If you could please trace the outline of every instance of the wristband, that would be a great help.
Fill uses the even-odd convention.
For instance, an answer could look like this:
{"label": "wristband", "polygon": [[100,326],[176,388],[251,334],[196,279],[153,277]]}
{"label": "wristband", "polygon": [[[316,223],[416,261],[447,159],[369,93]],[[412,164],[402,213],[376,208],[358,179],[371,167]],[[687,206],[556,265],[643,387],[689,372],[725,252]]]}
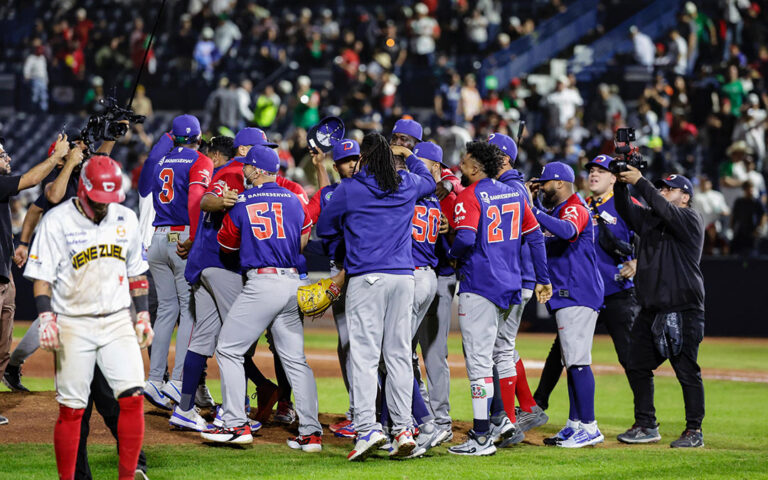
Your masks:
{"label": "wristband", "polygon": [[29,247],[29,243],[21,240],[18,240],[18,244],[21,245],[28,247]]}
{"label": "wristband", "polygon": [[132,299],[136,312],[148,311],[149,308],[148,303],[148,294],[133,296]]}
{"label": "wristband", "polygon": [[140,280],[129,282],[129,290],[141,289],[145,289],[147,290],[149,289],[149,285],[148,280],[145,278]]}
{"label": "wristband", "polygon": [[36,307],[39,314],[46,312],[52,312],[51,297],[47,295],[39,295],[34,297]]}

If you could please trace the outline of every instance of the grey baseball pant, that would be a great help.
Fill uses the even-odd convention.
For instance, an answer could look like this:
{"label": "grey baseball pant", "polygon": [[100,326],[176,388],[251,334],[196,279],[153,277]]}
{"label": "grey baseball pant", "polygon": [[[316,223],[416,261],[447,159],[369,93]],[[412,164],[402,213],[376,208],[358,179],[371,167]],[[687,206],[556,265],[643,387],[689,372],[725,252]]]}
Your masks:
{"label": "grey baseball pant", "polygon": [[489,300],[477,294],[464,292],[459,295],[459,322],[464,350],[466,367],[470,381],[493,377],[493,358],[494,346],[487,340],[497,338],[498,331],[508,314],[510,309],[502,309]]}
{"label": "grey baseball pant", "polygon": [[376,403],[379,359],[383,358],[388,373],[386,393],[386,400],[390,413],[393,434],[411,426],[411,409],[413,380],[411,339],[412,309],[414,293],[414,275],[398,275],[382,273],[369,273],[353,277],[348,282],[346,315],[350,338],[351,373],[355,404],[354,420],[357,431],[363,433],[383,428],[376,420]]}
{"label": "grey baseball pant", "polygon": [[220,268],[210,267],[204,269],[201,274],[199,283],[193,287],[195,317],[190,339],[188,350],[204,356],[210,357],[214,354],[223,320],[228,314],[234,302],[242,289],[242,275]]}
{"label": "grey baseball pant", "polygon": [[591,351],[595,329],[598,316],[598,312],[588,307],[580,306],[560,308],[555,313],[555,317],[558,328],[558,336],[560,340],[563,364],[567,368],[574,366],[592,365]]}
{"label": "grey baseball pant", "polygon": [[[342,373],[342,377],[349,395],[349,413],[353,415],[354,407],[353,392],[350,373],[351,370],[349,350],[349,334],[345,311],[346,307],[345,300],[347,289],[347,284],[345,283],[339,299],[332,306],[332,311],[338,334],[337,352]],[[332,277],[339,273],[339,270],[332,261],[330,268],[330,272]]]}
{"label": "grey baseball pant", "polygon": [[438,425],[450,427],[451,423],[449,395],[450,391],[450,371],[447,359],[448,353],[447,342],[452,316],[452,306],[456,285],[456,279],[455,275],[437,277],[437,286],[436,295],[419,330],[418,336],[422,351],[427,376],[428,396],[428,402]]}
{"label": "grey baseball pant", "polygon": [[499,327],[497,336],[493,351],[493,360],[498,370],[499,378],[504,378],[516,376],[516,369],[515,365],[519,357],[516,348],[516,338],[519,329],[524,308],[533,295],[533,291],[529,289],[521,289],[521,304],[511,306],[509,314],[503,324]]}
{"label": "grey baseball pant", "polygon": [[[179,325],[176,340],[176,348],[174,364],[171,378],[178,381],[182,380],[183,365],[193,325],[193,318],[190,302],[190,288],[184,276],[186,261],[176,254],[177,241],[169,241],[167,227],[157,227],[148,254],[148,261],[150,270],[154,279],[158,300],[158,309],[154,327],[155,336],[152,345],[152,354],[150,360],[149,380],[161,382],[167,365],[172,334],[177,321]],[[180,239],[186,239],[188,235],[188,228],[181,233]]]}
{"label": "grey baseball pant", "polygon": [[264,332],[267,328],[271,328],[274,344],[294,393],[295,405],[299,420],[299,435],[306,435],[323,431],[318,419],[318,400],[315,380],[304,353],[304,342],[303,325],[299,315],[297,300],[297,288],[302,284],[295,269],[279,269],[277,274],[259,274],[253,269],[247,273],[247,279],[242,291],[237,297],[225,320],[220,333],[216,354],[221,376],[223,407],[222,418],[226,427],[236,427],[247,423],[247,417],[242,403],[246,395],[246,383],[243,365],[243,356],[249,348]]}

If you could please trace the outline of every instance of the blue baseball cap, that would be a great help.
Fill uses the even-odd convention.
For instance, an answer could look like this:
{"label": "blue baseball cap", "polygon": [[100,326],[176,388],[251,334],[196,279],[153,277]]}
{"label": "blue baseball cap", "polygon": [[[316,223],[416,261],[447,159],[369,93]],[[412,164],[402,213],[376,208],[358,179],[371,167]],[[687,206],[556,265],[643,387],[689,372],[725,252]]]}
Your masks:
{"label": "blue baseball cap", "polygon": [[671,188],[677,188],[681,189],[684,193],[688,193],[692,198],[694,194],[694,190],[692,182],[687,178],[682,175],[672,174],[656,182],[657,189],[665,185]]}
{"label": "blue baseball cap", "polygon": [[201,129],[199,120],[193,115],[186,114],[175,117],[172,124],[172,133],[174,136],[187,137],[194,137],[201,134]]}
{"label": "blue baseball cap", "polygon": [[244,157],[235,157],[234,160],[247,165],[251,165],[262,170],[273,173],[279,172],[280,166],[280,160],[277,152],[273,149],[264,145],[254,145]]}
{"label": "blue baseball cap", "polygon": [[417,157],[433,161],[439,163],[443,166],[443,153],[442,148],[438,145],[432,142],[422,142],[415,145],[413,152]]}
{"label": "blue baseball cap", "polygon": [[575,180],[575,175],[573,169],[563,162],[552,162],[545,165],[541,173],[541,176],[535,182],[543,183],[552,180],[558,180],[573,183]]}
{"label": "blue baseball cap", "polygon": [[234,141],[234,147],[237,148],[240,146],[248,146],[263,145],[271,148],[275,148],[279,145],[269,142],[264,131],[258,128],[247,127],[240,130],[236,135]]}
{"label": "blue baseball cap", "polygon": [[399,133],[409,135],[415,138],[419,141],[423,140],[422,139],[422,135],[423,131],[421,124],[411,119],[401,119],[397,120],[392,131],[392,134]]}
{"label": "blue baseball cap", "polygon": [[360,149],[359,144],[355,140],[347,139],[343,139],[334,145],[332,151],[332,157],[334,162],[340,161],[352,156],[360,156]]}
{"label": "blue baseball cap", "polygon": [[606,155],[599,155],[589,162],[585,164],[585,168],[588,172],[592,166],[596,166],[610,171],[610,167],[612,163],[615,159],[613,157]]}
{"label": "blue baseball cap", "polygon": [[491,144],[497,146],[504,154],[510,157],[512,165],[515,162],[518,151],[517,143],[510,137],[500,133],[491,133],[486,141]]}

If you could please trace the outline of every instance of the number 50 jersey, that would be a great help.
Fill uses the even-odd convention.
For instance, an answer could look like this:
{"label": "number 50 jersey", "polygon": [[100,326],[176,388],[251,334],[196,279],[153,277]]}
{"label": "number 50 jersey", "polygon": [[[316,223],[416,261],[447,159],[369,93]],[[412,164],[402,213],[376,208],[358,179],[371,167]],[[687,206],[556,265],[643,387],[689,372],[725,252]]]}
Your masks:
{"label": "number 50 jersey", "polygon": [[525,198],[521,193],[502,183],[490,178],[485,178],[465,188],[458,196],[454,208],[454,218],[457,230],[468,229],[476,232],[475,245],[459,266],[460,293],[474,293],[488,299],[501,308],[507,308],[512,304],[520,304],[520,292],[522,287],[521,268],[521,248],[522,236],[539,229],[539,225]]}
{"label": "number 50 jersey", "polygon": [[247,190],[240,195],[237,202],[225,216],[217,237],[220,245],[226,250],[235,251],[240,249],[240,262],[243,270],[265,267],[298,268],[301,248],[301,235],[310,231],[312,224],[304,203],[291,191],[271,182]]}

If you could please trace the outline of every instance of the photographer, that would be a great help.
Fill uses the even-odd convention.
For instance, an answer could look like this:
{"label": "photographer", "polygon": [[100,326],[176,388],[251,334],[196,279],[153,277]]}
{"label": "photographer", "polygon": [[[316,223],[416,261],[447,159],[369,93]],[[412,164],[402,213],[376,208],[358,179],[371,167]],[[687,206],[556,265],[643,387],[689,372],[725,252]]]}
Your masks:
{"label": "photographer", "polygon": [[[67,135],[59,135],[53,150],[47,159],[33,167],[23,175],[11,175],[11,157],[4,149],[4,138],[0,138],[0,252],[2,259],[0,267],[0,373],[4,373],[10,357],[9,353],[12,341],[13,323],[15,308],[15,287],[11,270],[11,262],[13,255],[13,241],[11,225],[10,203],[11,197],[21,191],[39,184],[67,152]],[[0,425],[8,423],[8,419],[0,415]]]}
{"label": "photographer", "polygon": [[[653,399],[654,389],[652,372],[668,358],[682,387],[686,414],[686,429],[678,439],[671,443],[671,447],[703,447],[701,425],[704,415],[704,390],[697,358],[699,345],[704,336],[704,284],[699,264],[703,248],[704,226],[700,214],[690,207],[693,191],[692,183],[682,175],[670,175],[660,182],[660,190],[656,189],[637,168],[627,164],[624,171],[619,172],[614,191],[617,214],[641,237],[636,250],[637,260],[635,283],[641,310],[632,328],[627,373],[634,396],[635,420],[633,427],[618,436],[618,440],[627,443],[650,443],[660,440]],[[649,207],[638,206],[631,201],[627,184],[633,184]]]}

